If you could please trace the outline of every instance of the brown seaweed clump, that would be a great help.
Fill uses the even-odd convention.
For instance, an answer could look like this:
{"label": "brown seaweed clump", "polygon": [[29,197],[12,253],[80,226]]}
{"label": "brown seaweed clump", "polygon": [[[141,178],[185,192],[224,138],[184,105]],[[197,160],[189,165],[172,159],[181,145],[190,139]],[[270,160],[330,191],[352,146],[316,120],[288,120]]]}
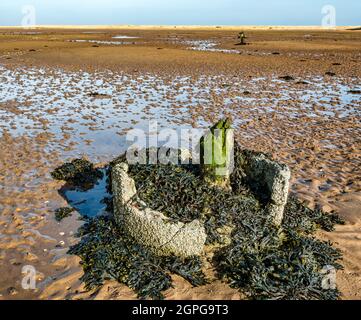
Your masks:
{"label": "brown seaweed clump", "polygon": [[144,247],[134,242],[115,222],[112,216],[102,216],[95,218],[85,218],[86,222],[78,231],[78,236],[82,238],[79,243],[71,247],[68,253],[77,255],[81,257],[84,274],[81,279],[85,284],[87,289],[98,289],[103,284],[105,280],[113,279],[128,286],[137,292],[139,298],[144,299],[163,299],[162,292],[172,287],[171,274],[178,274],[195,286],[203,285],[207,283],[205,276],[202,271],[202,260],[198,257],[192,257],[184,259],[177,257],[159,257],[151,253]]}
{"label": "brown seaweed clump", "polygon": [[72,212],[76,209],[74,209],[70,207],[62,207],[55,210],[55,217],[56,221],[60,222],[61,221],[65,218],[71,216]]}
{"label": "brown seaweed clump", "polygon": [[89,161],[85,159],[76,159],[72,161],[64,163],[64,164],[54,170],[51,174],[52,178],[56,180],[62,180],[72,185],[80,188],[86,190],[91,189],[97,181],[103,177],[103,174],[100,169],[94,167],[94,165]]}

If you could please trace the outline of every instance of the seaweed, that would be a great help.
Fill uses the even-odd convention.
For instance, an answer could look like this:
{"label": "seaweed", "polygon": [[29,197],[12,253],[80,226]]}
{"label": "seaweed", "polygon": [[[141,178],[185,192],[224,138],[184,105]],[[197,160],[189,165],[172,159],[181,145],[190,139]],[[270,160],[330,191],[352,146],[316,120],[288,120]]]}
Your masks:
{"label": "seaweed", "polygon": [[238,217],[232,238],[232,242],[229,246],[222,248],[216,253],[213,261],[219,276],[229,282],[232,287],[239,289],[251,299],[288,299],[292,300],[299,299],[336,299],[340,296],[338,289],[322,289],[322,269],[326,266],[331,266],[336,269],[343,269],[339,261],[342,257],[339,250],[332,247],[331,243],[318,240],[311,236],[319,227],[330,232],[335,224],[344,222],[335,214],[327,214],[318,209],[312,211],[291,195],[286,207],[285,216],[281,228],[274,227],[264,211],[254,215],[242,215]]}
{"label": "seaweed", "polygon": [[55,219],[59,222],[63,220],[65,218],[71,216],[71,214],[74,210],[73,208],[69,207],[62,207],[55,210]]}
{"label": "seaweed", "polygon": [[74,159],[73,161],[65,163],[51,172],[52,178],[56,180],[62,180],[67,182],[71,184],[84,190],[88,190],[92,188],[97,181],[103,177],[103,174],[100,169],[94,168],[93,164],[87,160],[83,159]]}
{"label": "seaweed", "polygon": [[352,94],[361,95],[361,90],[353,89],[352,89],[347,92],[350,94]]}
{"label": "seaweed", "polygon": [[[212,262],[218,277],[247,295],[250,299],[337,299],[340,292],[336,289],[324,289],[322,285],[323,275],[321,271],[326,265],[341,270],[341,253],[328,242],[318,240],[313,235],[318,227],[331,232],[335,224],[344,222],[334,213],[327,214],[318,208],[314,210],[308,208],[294,196],[290,196],[285,209],[284,220],[280,227],[274,226],[261,201],[257,199],[245,183],[240,161],[246,161],[247,153],[240,156],[241,148],[235,148],[235,171],[231,177],[231,190],[220,188],[204,183],[199,166],[166,164],[148,165],[129,165],[129,174],[135,181],[139,198],[154,210],[160,210],[172,220],[186,222],[199,218],[204,224],[207,235],[207,243],[215,251]],[[106,279],[114,279],[125,284],[136,291],[139,298],[163,299],[163,291],[172,287],[171,273],[178,274],[195,286],[203,285],[208,282],[202,270],[202,258],[198,257],[185,258],[155,256],[145,247],[138,244],[114,221],[111,198],[106,198],[110,215],[86,219],[86,223],[79,229],[78,236],[82,238],[79,243],[69,249],[69,253],[77,255],[81,257],[84,274],[81,279],[85,284],[87,289],[95,289],[101,286]],[[107,171],[109,192],[111,190],[111,168],[115,163],[126,160],[124,155],[111,162]]]}
{"label": "seaweed", "polygon": [[164,212],[170,219],[184,222],[188,222],[197,219],[201,219],[203,215],[204,203],[208,200],[203,195],[204,187],[201,183],[201,180],[196,178],[191,172],[187,171],[184,167],[171,165],[146,165],[137,164],[129,166],[129,175],[134,178],[139,198],[147,203],[152,209]]}
{"label": "seaweed", "polygon": [[78,231],[78,236],[82,238],[79,243],[71,247],[68,253],[77,255],[81,257],[84,274],[81,279],[85,284],[87,290],[95,290],[101,286],[105,280],[113,279],[130,287],[137,293],[139,298],[164,299],[162,291],[169,289],[172,285],[170,274],[175,273],[183,277],[195,286],[206,284],[206,279],[201,269],[202,265],[201,261],[199,257],[194,257],[183,259],[176,257],[159,257],[152,254],[144,247],[135,243],[133,240],[128,237],[121,227],[117,226],[111,216],[101,216],[92,219],[87,218],[85,223]]}
{"label": "seaweed", "polygon": [[325,266],[332,266],[336,269],[343,268],[337,261],[342,257],[338,250],[331,247],[330,243],[324,242],[304,236],[290,230],[284,230],[281,235],[273,231],[258,235],[251,232],[245,233],[239,232],[235,235],[232,244],[218,252],[214,259],[219,276],[226,279],[233,288],[239,289],[253,299],[274,299],[293,300],[314,299],[333,300],[339,297],[338,289],[326,289],[322,287],[323,276],[321,272]]}
{"label": "seaweed", "polygon": [[295,80],[292,76],[286,75],[284,76],[280,76],[279,79],[286,81],[291,81]]}
{"label": "seaweed", "polygon": [[345,222],[341,217],[334,212],[326,213],[319,208],[312,210],[306,206],[293,195],[290,195],[287,203],[285,207],[284,219],[283,224],[294,230],[308,234],[311,234],[320,228],[328,232],[333,231],[336,224],[344,224]]}
{"label": "seaweed", "polygon": [[239,193],[235,194],[231,191],[204,183],[197,168],[190,169],[189,166],[167,165],[158,164],[154,165],[149,164],[145,165],[136,164],[129,166],[129,173],[135,182],[139,198],[147,204],[151,209],[161,211],[173,221],[180,221],[186,223],[196,219],[204,222],[207,232],[207,243],[211,244],[221,242],[221,237],[216,230],[232,223],[232,216],[243,213],[255,213],[260,209],[260,205],[251,192],[244,185],[238,189]]}
{"label": "seaweed", "polygon": [[326,213],[319,209],[312,210],[307,207],[294,196],[290,196],[285,209],[285,217],[281,228],[275,228],[262,204],[246,186],[245,175],[241,169],[241,161],[247,161],[247,156],[251,156],[255,152],[242,150],[236,144],[235,151],[235,171],[231,177],[232,192],[204,184],[197,170],[192,171],[187,167],[168,165],[138,165],[130,166],[130,175],[135,179],[139,197],[155,210],[160,210],[173,219],[187,222],[195,217],[203,220],[207,234],[207,244],[222,243],[222,235],[218,230],[226,226],[232,226],[231,243],[220,248],[215,254],[213,261],[219,276],[229,282],[232,287],[237,288],[253,299],[337,299],[339,294],[337,289],[328,290],[322,288],[322,269],[329,265],[337,269],[343,268],[338,262],[341,258],[340,252],[329,243],[317,240],[311,235],[319,228],[331,232],[335,224],[342,224],[343,220],[334,213]]}

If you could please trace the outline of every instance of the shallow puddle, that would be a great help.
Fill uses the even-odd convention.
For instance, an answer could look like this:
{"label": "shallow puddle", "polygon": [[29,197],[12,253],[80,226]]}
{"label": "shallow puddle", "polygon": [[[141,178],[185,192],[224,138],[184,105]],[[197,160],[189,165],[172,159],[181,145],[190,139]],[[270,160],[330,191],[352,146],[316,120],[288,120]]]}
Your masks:
{"label": "shallow puddle", "polygon": [[93,186],[85,190],[82,188],[66,185],[59,190],[60,195],[67,201],[69,205],[77,211],[83,216],[93,217],[99,215],[105,214],[106,212],[107,206],[105,202],[106,197],[107,198],[111,196],[107,191],[107,180],[106,169],[102,169],[103,178],[99,179],[97,183]]}
{"label": "shallow puddle", "polygon": [[239,54],[240,52],[239,50],[218,48],[219,44],[210,40],[189,40],[185,41],[182,41],[181,43],[190,47],[186,48],[190,50],[200,51],[217,52],[233,54]]}
{"label": "shallow puddle", "polygon": [[139,39],[139,37],[132,36],[122,35],[118,35],[116,36],[111,37],[114,39]]}
{"label": "shallow puddle", "polygon": [[86,43],[102,44],[105,45],[125,45],[132,44],[132,42],[116,41],[97,40],[87,40],[80,39],[76,40],[69,40],[69,42]]}

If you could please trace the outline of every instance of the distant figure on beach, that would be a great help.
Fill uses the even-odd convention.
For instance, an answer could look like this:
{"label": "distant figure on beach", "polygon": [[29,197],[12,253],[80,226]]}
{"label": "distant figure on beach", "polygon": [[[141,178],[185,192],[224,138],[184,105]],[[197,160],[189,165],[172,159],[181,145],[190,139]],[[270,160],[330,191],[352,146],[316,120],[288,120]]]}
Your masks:
{"label": "distant figure on beach", "polygon": [[245,39],[247,38],[244,32],[243,31],[239,33],[238,38],[240,41],[239,45],[246,45]]}

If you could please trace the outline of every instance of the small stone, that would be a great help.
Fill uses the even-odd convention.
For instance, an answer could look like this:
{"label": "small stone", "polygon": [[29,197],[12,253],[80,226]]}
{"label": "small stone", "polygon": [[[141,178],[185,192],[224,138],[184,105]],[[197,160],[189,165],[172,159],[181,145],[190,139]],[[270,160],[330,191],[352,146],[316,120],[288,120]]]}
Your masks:
{"label": "small stone", "polygon": [[325,75],[331,76],[335,76],[336,74],[336,73],[328,71],[328,72],[325,73]]}
{"label": "small stone", "polygon": [[11,296],[18,294],[18,292],[16,288],[14,287],[9,287],[7,290],[8,295],[13,295]]}
{"label": "small stone", "polygon": [[291,81],[295,80],[292,76],[286,75],[287,76],[282,76],[278,78],[285,81]]}
{"label": "small stone", "polygon": [[361,90],[353,89],[351,90],[349,90],[348,93],[351,94],[356,94],[361,95]]}

